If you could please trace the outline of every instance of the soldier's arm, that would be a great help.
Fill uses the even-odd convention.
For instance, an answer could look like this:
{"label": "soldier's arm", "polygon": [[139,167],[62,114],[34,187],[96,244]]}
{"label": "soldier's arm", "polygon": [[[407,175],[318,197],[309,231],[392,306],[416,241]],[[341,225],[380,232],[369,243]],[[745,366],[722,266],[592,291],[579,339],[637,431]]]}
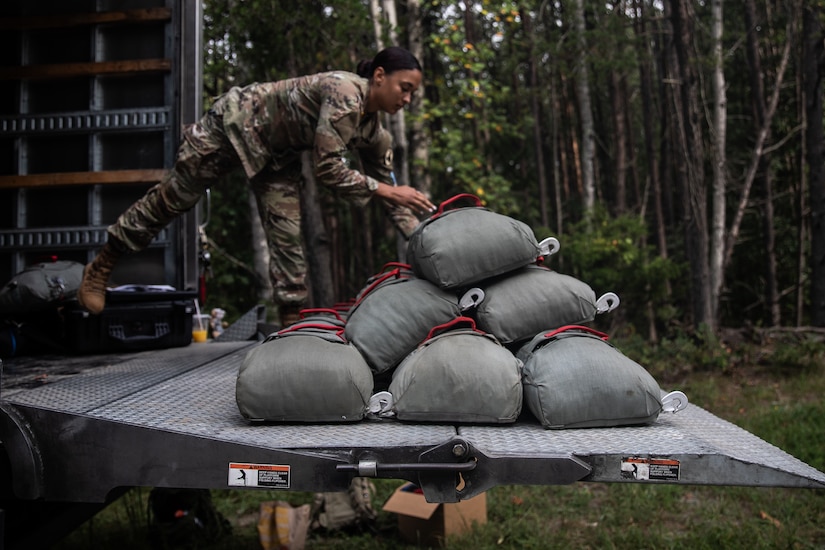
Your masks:
{"label": "soldier's arm", "polygon": [[379,182],[375,194],[382,199],[394,224],[407,238],[420,222],[414,212],[425,213],[432,210],[436,207],[421,193],[411,187],[396,184],[393,174],[393,161],[392,138],[389,132],[381,127],[369,147],[364,148],[359,151],[365,173]]}
{"label": "soldier's arm", "polygon": [[314,151],[315,170],[318,180],[324,185],[334,188],[341,196],[358,204],[366,204],[378,187],[378,180],[349,167],[347,145],[355,134],[360,118],[358,104],[347,108],[341,103],[346,98],[337,98],[337,101],[324,101],[319,113],[315,134]]}

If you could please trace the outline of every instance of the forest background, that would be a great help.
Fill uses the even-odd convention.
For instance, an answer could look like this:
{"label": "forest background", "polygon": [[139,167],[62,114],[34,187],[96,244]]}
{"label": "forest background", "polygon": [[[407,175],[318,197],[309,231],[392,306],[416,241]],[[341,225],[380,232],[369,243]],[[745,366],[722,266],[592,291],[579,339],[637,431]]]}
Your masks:
{"label": "forest background", "polygon": [[[401,183],[420,188],[437,204],[461,192],[478,196],[487,208],[529,223],[538,239],[555,235],[562,248],[547,264],[590,284],[596,293],[617,292],[623,305],[600,321],[603,329],[657,341],[677,332],[716,336],[725,327],[792,327],[806,331],[825,326],[825,154],[822,83],[825,72],[825,0],[745,0],[736,2],[684,0],[489,0],[457,2],[434,0],[205,0],[205,104],[233,86],[331,70],[350,70],[388,44],[409,48],[424,66],[424,83],[407,111],[384,121],[395,137],[396,172]],[[307,157],[302,205],[311,279],[311,307],[328,307],[352,297],[386,262],[404,259],[402,245],[379,204],[358,210],[317,186]],[[207,306],[226,308],[229,321],[258,303],[270,303],[266,251],[253,200],[243,180],[213,188],[208,236],[213,259]]]}
{"label": "forest background", "polygon": [[[205,0],[205,104],[232,86],[327,70],[351,70],[385,45],[396,44],[411,49],[424,65],[424,84],[407,113],[385,122],[395,135],[398,179],[426,191],[437,204],[459,193],[473,193],[489,208],[529,223],[539,239],[556,235],[562,247],[548,265],[589,283],[597,293],[619,293],[623,305],[595,321],[619,340],[621,350],[647,368],[663,388],[684,390],[693,402],[825,472],[825,403],[825,189],[822,80],[825,73],[825,0],[624,0],[574,0],[443,2],[439,0]],[[822,548],[825,536],[822,490],[577,483],[562,487],[501,486],[489,491],[489,522],[445,548]],[[379,205],[357,210],[316,185],[307,162],[303,201],[312,272],[312,306],[327,306],[355,295],[369,276],[399,255],[399,241]],[[254,205],[241,174],[237,180],[213,188],[207,235],[213,260],[206,306],[227,308],[229,322],[259,303],[269,304],[265,246]],[[146,489],[135,489],[105,511],[78,531],[59,548],[155,548],[147,539]],[[214,548],[258,548],[256,525],[262,500],[288,500],[294,506],[313,502],[314,494],[213,490],[216,506],[233,523],[233,542],[217,541]],[[376,530],[352,533],[310,533],[311,548],[407,548],[396,535],[396,517],[381,511]],[[376,510],[398,484],[397,480],[377,480]],[[731,333],[757,337],[733,341]]]}

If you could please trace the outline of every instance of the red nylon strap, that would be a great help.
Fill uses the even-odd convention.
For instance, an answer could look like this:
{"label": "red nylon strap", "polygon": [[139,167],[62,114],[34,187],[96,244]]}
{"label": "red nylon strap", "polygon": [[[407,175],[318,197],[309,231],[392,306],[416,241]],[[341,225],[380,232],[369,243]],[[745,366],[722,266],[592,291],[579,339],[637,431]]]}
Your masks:
{"label": "red nylon strap", "polygon": [[335,334],[343,339],[344,329],[339,326],[321,323],[301,323],[299,322],[277,332],[276,335],[282,335],[294,332],[298,332],[304,329],[310,328],[334,332]]}
{"label": "red nylon strap", "polygon": [[399,262],[387,262],[382,268],[380,273],[386,272],[388,268],[395,268],[411,270],[413,268],[410,264]]}
{"label": "red nylon strap", "polygon": [[448,208],[446,207],[453,207],[453,204],[461,200],[468,199],[472,201],[476,207],[482,207],[482,202],[477,196],[467,193],[463,193],[454,196],[442,202],[437,211],[431,218],[435,218],[443,214]]}
{"label": "red nylon strap", "polygon": [[339,321],[344,322],[343,318],[341,318],[337,310],[330,308],[306,308],[308,309],[303,309],[298,313],[301,319],[305,318],[305,314],[328,313],[334,315]]}
{"label": "red nylon strap", "polygon": [[359,299],[353,303],[353,307],[357,306],[366,297],[378,286],[389,279],[394,278],[399,278],[402,276],[400,268],[396,268],[386,273],[375,279],[361,294]]}
{"label": "red nylon strap", "polygon": [[561,333],[568,331],[572,331],[576,330],[585,332],[590,333],[597,336],[603,340],[607,342],[609,335],[586,326],[574,325],[565,325],[554,330],[546,333],[544,335],[545,338],[551,338]]}
{"label": "red nylon strap", "polygon": [[469,325],[470,328],[474,331],[484,334],[483,332],[477,329],[474,319],[464,316],[460,316],[446,323],[433,327],[429,332],[425,341],[429,340],[441,333],[463,324]]}

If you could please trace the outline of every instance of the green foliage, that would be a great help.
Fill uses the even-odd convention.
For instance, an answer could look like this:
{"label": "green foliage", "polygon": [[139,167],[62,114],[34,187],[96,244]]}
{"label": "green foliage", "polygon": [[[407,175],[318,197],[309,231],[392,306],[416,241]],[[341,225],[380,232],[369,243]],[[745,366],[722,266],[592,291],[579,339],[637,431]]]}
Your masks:
{"label": "green foliage", "polygon": [[678,276],[682,269],[672,261],[656,255],[652,247],[646,244],[647,229],[642,219],[630,215],[611,217],[601,209],[590,219],[570,225],[565,234],[559,236],[561,247],[558,258],[552,257],[549,264],[589,284],[598,296],[606,292],[616,292],[622,303],[620,307],[629,322],[639,330],[646,325],[645,306],[650,300],[658,311],[658,322],[668,321],[668,293],[667,281]]}
{"label": "green foliage", "polygon": [[[430,194],[437,203],[463,191],[479,196],[487,207],[537,226],[563,227],[563,270],[570,265],[599,292],[614,291],[622,298],[626,315],[637,331],[647,324],[648,299],[658,328],[666,331],[688,324],[691,302],[685,265],[707,258],[689,258],[681,240],[684,211],[674,177],[682,161],[667,132],[676,120],[666,93],[679,89],[663,70],[669,28],[660,3],[641,2],[629,6],[584,0],[587,50],[581,51],[572,28],[570,3],[491,0],[457,3],[434,0],[421,3],[424,31],[424,112],[407,114],[422,118],[427,135]],[[353,69],[357,61],[375,53],[374,31],[367,1],[359,0],[315,1],[281,0],[206,0],[206,94],[212,96],[238,84],[336,68]],[[799,261],[808,251],[802,140],[798,83],[803,79],[797,53],[792,54],[766,148],[773,190],[775,245],[782,323],[808,320],[810,274]],[[741,10],[725,10],[724,56],[727,97],[727,224],[736,210],[757,132],[753,103],[754,81],[745,43],[749,32],[755,30],[765,92],[772,93],[783,44],[799,49],[801,24],[790,5],[774,11],[769,3],[756,2],[757,29],[748,29]],[[764,190],[757,179],[725,279],[719,315],[723,326],[764,325],[771,322],[765,296],[766,248],[764,226]],[[617,176],[625,175],[625,210],[648,220],[633,227],[611,219],[608,231],[586,220],[581,204],[581,131],[576,93],[577,68],[583,56],[591,89],[597,151],[595,171],[597,200],[606,212],[617,212]],[[695,8],[695,62],[704,98],[710,99],[709,3],[697,3]],[[643,243],[654,229],[652,170],[661,178],[663,221],[670,260],[663,260]],[[405,46],[409,12],[399,8],[399,45]],[[641,70],[647,69],[654,84],[648,99],[642,92]],[[625,140],[628,167],[616,163],[619,140]],[[550,198],[538,203],[540,167]],[[697,113],[708,148],[710,117]],[[582,231],[596,230],[593,242],[570,240]],[[617,113],[628,123],[625,134],[617,136]],[[815,8],[809,15],[822,17],[821,1],[806,7]],[[705,172],[710,175],[712,155],[705,154]],[[646,113],[652,115],[649,129],[642,124]],[[356,233],[341,223],[342,236]],[[539,212],[548,212],[548,220],[539,219]],[[615,101],[621,91],[623,104]]]}
{"label": "green foliage", "polygon": [[732,350],[707,331],[695,333],[680,331],[672,331],[673,333],[656,343],[651,343],[638,334],[622,333],[610,341],[626,355],[646,368],[658,379],[669,380],[694,372],[708,372],[723,373],[729,371],[731,367],[741,362],[742,357],[733,353]]}
{"label": "green foliage", "polygon": [[[507,71],[514,62],[509,55],[501,57],[519,29],[517,24],[518,14],[515,2],[484,1],[469,9],[473,12],[468,18],[459,10],[438,10],[430,26],[429,47],[433,61],[428,69],[431,74],[433,94],[426,99],[423,117],[431,130],[430,160],[429,169],[433,178],[433,195],[444,199],[461,192],[473,193],[480,197],[486,206],[504,214],[514,214],[518,212],[513,190],[524,186],[523,174],[516,170],[517,160],[512,154],[514,150],[523,149],[523,137],[533,121],[527,116],[514,117],[512,111],[516,92],[507,80]],[[473,31],[466,28],[468,19],[473,23]]]}
{"label": "green foliage", "polygon": [[795,374],[816,371],[814,370],[825,368],[825,343],[820,339],[805,336],[802,340],[783,343],[775,346],[770,354],[763,359],[763,363],[776,373]]}
{"label": "green foliage", "polygon": [[252,266],[251,229],[251,217],[257,212],[250,212],[248,200],[249,187],[243,173],[236,173],[210,190],[210,220],[205,229],[207,237],[215,244],[208,249],[211,255],[211,274],[207,274],[207,296],[205,312],[217,307],[224,309],[227,313],[225,320],[230,324],[258,303],[257,284]]}

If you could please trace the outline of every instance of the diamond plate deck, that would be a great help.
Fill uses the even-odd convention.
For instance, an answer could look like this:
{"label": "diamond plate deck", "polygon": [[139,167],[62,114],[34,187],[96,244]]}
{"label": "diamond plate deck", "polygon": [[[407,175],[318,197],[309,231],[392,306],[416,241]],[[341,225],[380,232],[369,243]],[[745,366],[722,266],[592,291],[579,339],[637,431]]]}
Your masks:
{"label": "diamond plate deck", "polygon": [[235,382],[240,365],[251,341],[201,344],[140,354],[133,359],[116,365],[87,372],[36,389],[13,393],[5,399],[10,403],[78,414],[89,417],[183,434],[274,449],[408,446],[435,445],[457,434],[452,425],[409,425],[393,422],[374,422],[344,423],[332,425],[314,424],[261,425],[248,423],[239,413],[235,399]]}
{"label": "diamond plate deck", "polygon": [[[358,450],[376,450],[411,449],[415,458],[420,451],[460,439],[470,443],[479,458],[478,472],[479,482],[507,478],[506,473],[521,462],[537,468],[568,457],[584,461],[591,470],[583,481],[628,481],[622,470],[626,458],[666,459],[678,462],[678,475],[667,481],[694,484],[809,487],[825,488],[825,474],[746,431],[694,405],[676,414],[663,413],[651,426],[598,429],[545,430],[536,422],[489,426],[472,425],[414,424],[390,420],[332,424],[251,424],[241,417],[235,401],[235,382],[239,367],[252,342],[215,342],[141,353],[120,363],[100,367],[36,388],[0,394],[0,401],[28,410],[40,410],[77,416],[85,423],[99,421],[110,431],[119,426],[167,435],[175,445],[191,440],[207,452],[211,445],[242,461],[252,449],[294,453],[296,466],[303,456],[340,460],[360,460]],[[554,483],[552,476],[538,483]],[[388,451],[386,457],[400,458]]]}

